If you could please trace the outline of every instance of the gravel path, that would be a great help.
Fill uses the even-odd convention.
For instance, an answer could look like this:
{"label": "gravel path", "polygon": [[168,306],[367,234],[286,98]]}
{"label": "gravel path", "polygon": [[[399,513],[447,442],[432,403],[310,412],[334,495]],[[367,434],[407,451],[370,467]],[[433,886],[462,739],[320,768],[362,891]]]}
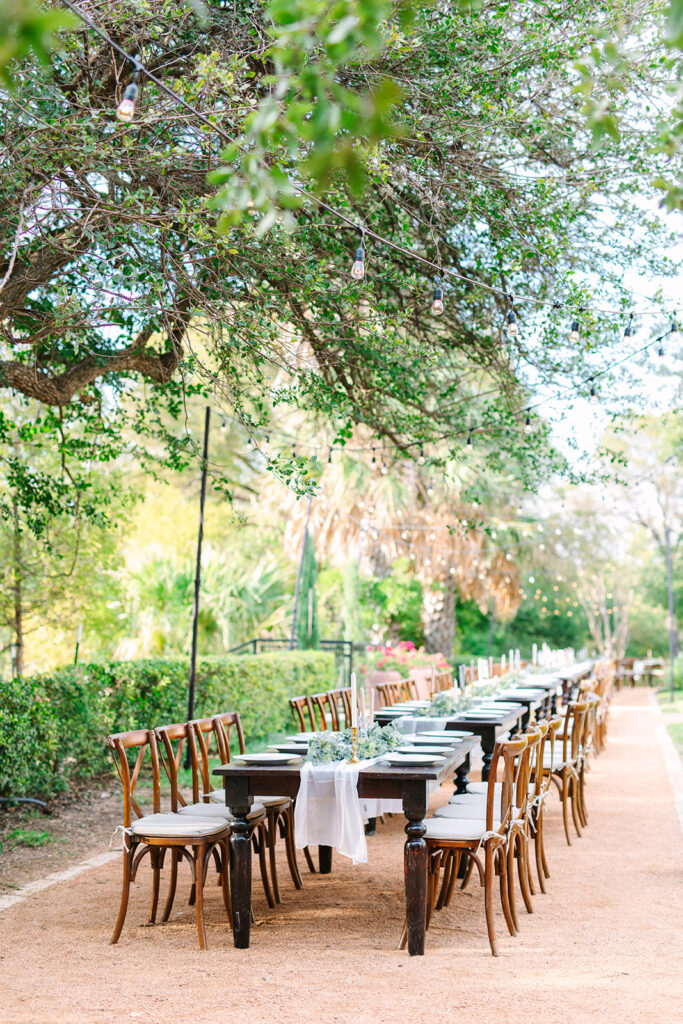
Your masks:
{"label": "gravel path", "polygon": [[[683,911],[681,877],[683,842],[656,729],[657,718],[646,691],[635,689],[620,693],[614,700],[607,751],[594,761],[588,784],[589,828],[567,848],[555,798],[547,816],[548,894],[535,896],[533,917],[521,910],[521,934],[510,938],[499,914],[500,956],[494,960],[488,950],[481,889],[473,884],[436,918],[428,934],[426,957],[412,958],[396,950],[403,914],[402,871],[403,822],[394,816],[370,842],[370,863],[357,868],[337,856],[332,876],[304,876],[305,890],[295,893],[282,861],[283,906],[269,911],[255,884],[255,925],[250,951],[235,951],[224,919],[218,887],[208,886],[208,952],[197,950],[193,911],[180,899],[168,925],[143,928],[150,878],[144,871],[132,894],[127,921],[118,947],[107,945],[119,899],[119,863],[108,863],[29,897],[0,914],[2,1023],[95,1024],[100,1021],[141,1021],[151,1024],[173,1021],[304,1024],[338,1022],[357,1024],[437,1024],[449,1020],[519,1024],[545,1019],[550,1024],[651,1024],[678,1019],[681,1006],[680,969]],[[190,882],[181,874],[179,895],[186,896]],[[448,799],[445,786],[433,804]]]}

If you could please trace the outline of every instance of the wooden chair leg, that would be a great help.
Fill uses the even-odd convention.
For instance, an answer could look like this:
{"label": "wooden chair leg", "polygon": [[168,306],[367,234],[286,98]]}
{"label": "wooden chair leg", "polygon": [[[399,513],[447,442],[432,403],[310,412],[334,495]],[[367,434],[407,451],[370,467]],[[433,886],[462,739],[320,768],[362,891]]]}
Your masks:
{"label": "wooden chair leg", "polygon": [[306,862],[310,873],[316,873],[316,869],[313,861],[311,855],[310,851],[308,847],[304,847],[303,851]]}
{"label": "wooden chair leg", "polygon": [[160,864],[159,849],[151,848],[150,853],[150,861],[152,872],[152,893],[148,923],[155,924],[159,897],[161,869]]}
{"label": "wooden chair leg", "polygon": [[450,905],[454,891],[455,885],[458,879],[458,876],[463,855],[461,850],[454,851],[454,863],[450,878],[447,892],[446,892],[444,905],[447,907]]}
{"label": "wooden chair leg", "polygon": [[578,808],[578,785],[576,779],[572,779],[570,783],[570,797],[572,817],[577,835],[581,838],[582,834]]}
{"label": "wooden chair leg", "polygon": [[438,886],[442,860],[443,860],[443,852],[440,851],[434,858],[430,859],[428,866],[428,879],[426,917],[426,927],[428,930],[436,901],[438,890]]}
{"label": "wooden chair leg", "polygon": [[276,855],[277,829],[277,823],[279,815],[279,811],[275,809],[268,811],[268,823],[267,827],[268,845],[268,850],[272,888],[276,904],[281,904],[281,899],[278,881]]}
{"label": "wooden chair leg", "polygon": [[498,849],[498,864],[500,879],[500,890],[501,902],[505,919],[509,933],[514,937],[517,933],[512,917],[509,900],[509,889],[507,875],[507,861],[504,846]]}
{"label": "wooden chair leg", "polygon": [[498,955],[495,931],[494,911],[493,900],[493,878],[494,874],[493,865],[493,851],[490,844],[487,841],[485,853],[484,881],[485,895],[485,911],[488,935],[491,948],[492,955],[496,956]]}
{"label": "wooden chair leg", "polygon": [[265,895],[268,905],[271,909],[275,907],[275,902],[273,898],[269,882],[267,870],[266,850],[267,844],[267,832],[264,824],[259,824],[257,832],[252,835],[258,856],[262,883]]}
{"label": "wooden chair leg", "polygon": [[567,844],[571,846],[572,845],[569,831],[569,779],[565,770],[563,774],[561,795],[563,818],[564,827]]}
{"label": "wooden chair leg", "polygon": [[530,841],[529,837],[526,833],[523,838],[524,856],[528,890],[531,896],[535,896],[536,892],[533,877],[533,873],[531,869]]}
{"label": "wooden chair leg", "polygon": [[534,849],[536,868],[541,893],[546,893],[543,865],[542,832],[542,808],[538,814],[535,820]]}
{"label": "wooden chair leg", "polygon": [[227,916],[231,929],[233,926],[232,911],[230,889],[229,884],[230,872],[229,839],[221,840],[222,858],[221,887],[222,887],[223,898]]}
{"label": "wooden chair leg", "polygon": [[130,888],[131,868],[133,856],[133,848],[129,851],[126,847],[126,836],[124,836],[123,863],[123,875],[121,899],[119,911],[113,934],[109,944],[116,944],[120,936],[126,916],[128,904]]}
{"label": "wooden chair leg", "polygon": [[516,932],[519,931],[519,921],[516,906],[516,900],[514,882],[514,842],[510,841],[507,846],[506,859],[506,870],[508,885],[508,891],[510,912],[512,921]]}
{"label": "wooden chair leg", "polygon": [[172,847],[171,852],[171,860],[169,884],[167,897],[161,921],[163,923],[168,921],[174,901],[177,883],[178,863],[178,853],[176,849]]}
{"label": "wooden chair leg", "polygon": [[442,883],[435,909],[440,910],[444,907],[447,894],[450,886],[454,871],[455,850],[449,850],[445,852],[443,863],[444,870]]}
{"label": "wooden chair leg", "polygon": [[293,808],[291,805],[281,818],[281,823],[283,831],[283,836],[290,874],[294,883],[296,889],[303,889],[303,883],[297,862],[295,842]]}
{"label": "wooden chair leg", "polygon": [[200,844],[194,848],[195,882],[196,900],[195,898],[196,919],[200,949],[206,949],[206,936],[203,907],[205,868],[205,858],[207,851],[206,844]]}
{"label": "wooden chair leg", "polygon": [[468,860],[463,879],[460,887],[462,891],[465,889],[470,879],[475,863],[472,857],[468,857]]}
{"label": "wooden chair leg", "polygon": [[518,875],[523,898],[526,909],[529,914],[533,913],[533,907],[531,899],[531,894],[528,885],[528,871],[526,861],[525,838],[519,831],[515,838],[514,842],[517,852]]}

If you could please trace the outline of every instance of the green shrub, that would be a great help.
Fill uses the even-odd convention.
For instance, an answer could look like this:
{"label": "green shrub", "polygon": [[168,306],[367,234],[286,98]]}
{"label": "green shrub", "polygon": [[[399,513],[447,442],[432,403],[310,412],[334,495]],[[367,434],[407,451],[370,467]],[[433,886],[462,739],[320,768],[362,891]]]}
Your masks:
{"label": "green shrub", "polygon": [[[0,681],[0,795],[52,795],[67,788],[72,779],[91,776],[112,765],[105,741],[109,733],[187,720],[188,663],[182,659],[152,659],[148,660],[84,665],[35,677]],[[239,711],[247,740],[251,743],[292,728],[288,697],[333,688],[336,684],[333,653],[289,651],[254,655],[237,655],[200,660],[197,671],[195,713],[197,717],[229,710]]]}

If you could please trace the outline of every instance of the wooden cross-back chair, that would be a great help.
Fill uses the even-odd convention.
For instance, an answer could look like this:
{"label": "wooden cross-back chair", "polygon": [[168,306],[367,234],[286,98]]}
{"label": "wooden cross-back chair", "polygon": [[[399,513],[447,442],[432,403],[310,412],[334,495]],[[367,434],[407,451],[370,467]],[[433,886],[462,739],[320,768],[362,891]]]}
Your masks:
{"label": "wooden cross-back chair", "polygon": [[352,716],[351,707],[351,687],[343,687],[334,692],[338,694],[338,698],[341,704],[343,710],[344,724],[344,728],[350,728]]}
{"label": "wooden cross-back chair", "polygon": [[[107,742],[123,787],[124,818],[123,827],[123,881],[119,913],[111,940],[112,945],[118,941],[126,918],[130,889],[142,859],[149,854],[153,877],[152,896],[148,923],[155,924],[159,898],[160,878],[166,852],[171,851],[171,873],[168,896],[162,919],[166,921],[170,913],[175,893],[178,861],[188,860],[192,871],[196,920],[200,948],[206,948],[206,933],[204,919],[204,883],[207,860],[214,850],[227,914],[231,920],[228,873],[228,828],[226,820],[205,815],[185,819],[176,813],[161,813],[161,792],[160,761],[156,735],[153,730],[136,730],[109,736]],[[144,814],[134,793],[146,766],[151,773],[152,795],[152,814]],[[133,766],[129,763],[129,752],[135,758]]]}
{"label": "wooden cross-back chair", "polygon": [[[546,729],[538,750],[535,765],[532,771],[532,779],[534,786],[531,823],[534,836],[534,846],[537,874],[541,892],[546,893],[545,880],[550,877],[544,845],[544,815],[545,803],[552,785],[550,768],[545,766],[552,763],[555,746],[555,738],[562,725],[562,718],[557,716],[547,721],[541,720],[538,725]],[[551,751],[546,758],[546,750]]]}
{"label": "wooden cross-back chair", "polygon": [[[525,906],[529,913],[533,913],[532,898],[535,891],[531,870],[529,848],[533,829],[536,789],[542,780],[537,781],[539,760],[542,766],[542,751],[544,739],[548,731],[547,722],[531,724],[524,735],[527,742],[522,754],[515,762],[513,775],[511,781],[514,787],[514,814],[508,831],[506,855],[510,913],[516,930],[519,930],[514,881],[514,867],[516,859],[520,887]],[[452,796],[449,805],[436,814],[457,818],[469,814],[483,815],[489,790],[490,782],[469,783],[467,793]],[[502,795],[503,781],[496,781],[495,790],[497,796]],[[470,861],[467,872],[475,865]],[[512,739],[520,739],[519,734]]]}
{"label": "wooden cross-back chair", "polygon": [[393,683],[386,682],[377,684],[376,689],[379,694],[381,704],[386,707],[392,707],[396,702],[396,698]]}
{"label": "wooden cross-back chair", "polygon": [[[230,763],[232,755],[231,742],[237,742],[237,754],[245,753],[245,740],[239,714],[235,712],[226,712],[214,716],[210,719],[197,720],[193,724],[197,739],[204,792],[207,799],[225,808],[225,790],[212,788],[212,778],[209,760],[211,739],[215,737],[218,756],[222,764]],[[291,876],[296,888],[300,889],[303,885],[296,859],[293,806],[293,800],[287,796],[269,795],[265,796],[255,795],[253,804],[265,807],[267,822],[267,848],[269,857],[271,878],[275,902],[281,903],[277,868],[276,851],[278,831],[285,844],[286,855]]]}
{"label": "wooden cross-back chair", "polygon": [[[200,739],[205,740],[202,731],[194,726],[201,723],[190,722],[161,727],[156,732],[158,740],[165,752],[164,764],[171,783],[171,796],[173,809],[181,817],[193,818],[206,816],[216,820],[223,820],[229,828],[232,816],[224,803],[208,799],[207,774],[210,780],[209,757],[211,753],[205,742],[202,756]],[[252,843],[258,856],[264,893],[269,906],[274,907],[275,903],[272,895],[266,867],[267,831],[266,811],[262,804],[254,802],[249,815]],[[178,783],[178,771],[181,765],[182,751],[187,743],[189,748],[192,777],[192,801],[186,800]]]}
{"label": "wooden cross-back chair", "polygon": [[299,732],[314,731],[318,731],[315,716],[313,704],[310,696],[306,695],[290,698],[289,703],[290,709]]}
{"label": "wooden cross-back chair", "polygon": [[311,695],[310,699],[313,707],[317,724],[317,728],[321,731],[339,731],[339,722],[338,707],[335,699],[330,691]]}
{"label": "wooden cross-back chair", "polygon": [[[469,806],[450,804],[438,809],[425,823],[428,863],[427,922],[428,927],[434,910],[439,910],[450,904],[462,859],[466,857],[467,865],[461,888],[466,886],[475,866],[485,894],[485,913],[490,946],[493,956],[498,954],[494,919],[493,890],[495,875],[499,875],[500,897],[506,924],[511,935],[516,935],[516,930],[511,911],[507,848],[515,817],[515,804],[517,781],[520,770],[520,758],[529,743],[526,735],[516,739],[497,743],[494,748],[487,788],[483,803],[476,795]],[[407,930],[405,926],[399,948],[405,946]],[[439,884],[442,869],[444,873],[440,893]],[[479,852],[483,850],[483,863]],[[503,778],[497,779],[500,770]]]}
{"label": "wooden cross-back chair", "polygon": [[571,846],[569,827],[569,815],[570,809],[577,835],[581,837],[581,762],[584,750],[586,714],[588,710],[588,701],[578,700],[569,703],[562,721],[561,731],[552,751],[544,755],[544,767],[549,770],[551,779],[557,789],[562,806],[564,829],[567,842]]}
{"label": "wooden cross-back chair", "polygon": [[453,676],[450,671],[446,671],[435,674],[431,690],[432,694],[452,689],[454,684],[453,681]]}

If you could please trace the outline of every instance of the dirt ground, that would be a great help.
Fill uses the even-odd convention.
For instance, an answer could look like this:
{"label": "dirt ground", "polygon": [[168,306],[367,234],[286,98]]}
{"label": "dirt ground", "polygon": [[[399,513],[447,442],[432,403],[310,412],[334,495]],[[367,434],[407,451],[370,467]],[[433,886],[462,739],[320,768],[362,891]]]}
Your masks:
{"label": "dirt ground", "polygon": [[[532,917],[521,908],[521,934],[511,939],[498,915],[501,956],[492,958],[488,949],[481,888],[473,883],[436,917],[428,933],[426,956],[414,959],[396,949],[403,918],[402,861],[403,821],[394,816],[369,842],[369,863],[356,868],[339,856],[329,877],[304,873],[305,890],[295,892],[283,856],[279,862],[283,905],[269,911],[255,877],[255,925],[250,950],[233,949],[218,888],[211,884],[207,893],[208,951],[197,948],[193,911],[181,897],[168,925],[143,928],[149,893],[149,874],[140,873],[119,945],[108,945],[118,905],[120,868],[118,859],[32,896],[0,914],[0,1021],[81,1024],[103,1021],[204,1022],[401,1024],[458,1020],[520,1024],[544,1020],[549,1024],[654,1024],[680,1019],[683,997],[680,958],[683,945],[682,838],[648,693],[631,689],[614,700],[607,751],[594,761],[588,784],[589,827],[567,847],[555,799],[547,816],[548,894],[535,896]],[[106,850],[111,830],[98,811],[89,823],[100,832],[92,844],[85,837],[77,859]],[[180,897],[188,895],[188,875],[179,884]],[[446,801],[449,792],[444,786],[432,804]],[[54,869],[46,859],[43,874]]]}
{"label": "dirt ground", "polygon": [[0,897],[18,890],[23,884],[56,871],[67,870],[92,855],[100,853],[107,848],[110,836],[121,818],[121,804],[120,785],[112,774],[49,802],[49,815],[33,805],[20,805],[0,810]]}

